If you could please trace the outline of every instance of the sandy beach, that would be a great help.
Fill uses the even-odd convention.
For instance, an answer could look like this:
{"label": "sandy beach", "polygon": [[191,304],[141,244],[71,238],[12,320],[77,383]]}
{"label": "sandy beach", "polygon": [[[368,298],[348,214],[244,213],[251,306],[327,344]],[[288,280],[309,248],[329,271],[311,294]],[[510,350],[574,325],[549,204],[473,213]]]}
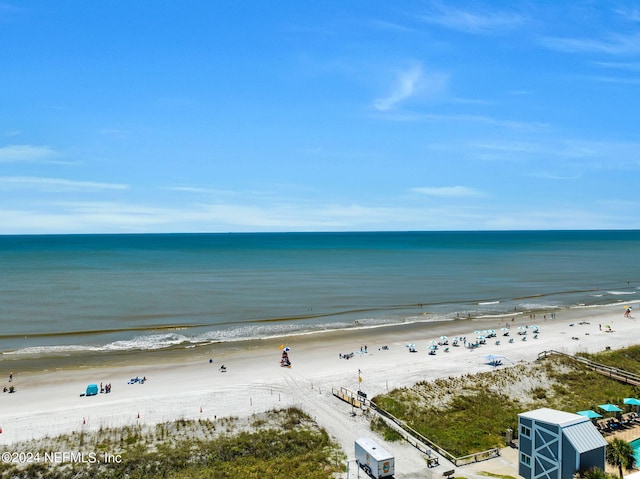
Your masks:
{"label": "sandy beach", "polygon": [[[492,370],[483,357],[489,354],[504,355],[504,367],[522,361],[534,361],[542,350],[555,350],[568,353],[623,348],[637,343],[638,320],[623,317],[624,310],[619,306],[557,311],[553,314],[522,315],[511,318],[453,321],[434,324],[418,323],[382,328],[367,328],[259,341],[218,351],[196,349],[165,361],[147,361],[143,352],[136,364],[29,372],[13,371],[13,381],[8,383],[8,371],[0,383],[0,387],[13,385],[17,392],[0,394],[0,444],[10,445],[18,441],[139,423],[152,424],[178,419],[242,417],[276,408],[296,406],[308,413],[341,444],[347,456],[353,457],[353,441],[360,436],[375,436],[369,429],[369,420],[358,413],[352,417],[350,406],[332,396],[332,388],[362,389],[370,397],[400,386],[409,386],[419,381]],[[421,453],[406,444],[384,444],[396,456],[397,478],[424,477],[425,463]],[[497,337],[474,349],[450,346],[447,353],[441,346],[436,355],[428,355],[429,344],[445,334],[450,340],[457,336],[475,342],[474,330],[496,329]],[[111,393],[81,397],[88,383],[111,384]],[[280,367],[281,348],[283,344],[290,348],[291,368]],[[510,327],[511,334],[504,338],[500,327]],[[518,327],[527,327],[528,335],[517,335]],[[534,338],[531,325],[539,326],[538,338]],[[128,384],[136,378],[147,378],[143,383]],[[414,344],[418,352],[410,353],[407,344]],[[339,357],[353,352],[349,360]],[[228,369],[220,373],[222,364]]]}

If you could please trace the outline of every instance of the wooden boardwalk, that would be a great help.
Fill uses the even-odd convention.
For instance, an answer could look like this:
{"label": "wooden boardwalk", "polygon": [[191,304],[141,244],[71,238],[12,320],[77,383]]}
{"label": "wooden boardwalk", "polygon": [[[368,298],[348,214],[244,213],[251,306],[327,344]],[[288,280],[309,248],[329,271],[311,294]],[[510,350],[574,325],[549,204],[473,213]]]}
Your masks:
{"label": "wooden boardwalk", "polygon": [[539,360],[551,355],[560,355],[582,364],[594,371],[617,381],[636,386],[640,386],[640,376],[617,368],[601,364],[579,356],[575,356],[553,350],[541,352],[538,356]]}

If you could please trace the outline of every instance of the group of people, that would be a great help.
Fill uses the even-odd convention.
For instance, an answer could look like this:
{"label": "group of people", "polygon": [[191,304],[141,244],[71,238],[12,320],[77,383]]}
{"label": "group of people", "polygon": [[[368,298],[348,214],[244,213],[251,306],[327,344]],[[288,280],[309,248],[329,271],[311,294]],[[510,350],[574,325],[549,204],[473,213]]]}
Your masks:
{"label": "group of people", "polygon": [[353,352],[349,353],[345,353],[347,354],[339,353],[339,358],[342,359],[349,359],[353,357],[354,355],[354,353]]}
{"label": "group of people", "polygon": [[111,383],[109,383],[103,386],[103,383],[100,383],[100,393],[110,393],[111,391]]}
{"label": "group of people", "polygon": [[[15,392],[15,388],[13,385],[8,387],[4,385],[3,392],[7,392],[11,393]],[[10,382],[10,384],[13,380],[13,372],[9,373],[8,382]]]}
{"label": "group of people", "polygon": [[147,379],[146,376],[141,379],[139,377],[131,378],[128,384],[136,384],[136,383],[140,384],[144,384],[144,381],[145,383]]}

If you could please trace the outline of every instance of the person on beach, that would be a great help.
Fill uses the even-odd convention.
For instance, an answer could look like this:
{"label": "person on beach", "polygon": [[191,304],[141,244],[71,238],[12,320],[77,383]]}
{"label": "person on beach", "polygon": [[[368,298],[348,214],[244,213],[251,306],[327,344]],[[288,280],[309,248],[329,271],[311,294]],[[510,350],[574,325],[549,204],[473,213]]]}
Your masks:
{"label": "person on beach", "polygon": [[9,378],[9,382],[12,382],[13,377],[13,373],[11,372],[10,371]]}

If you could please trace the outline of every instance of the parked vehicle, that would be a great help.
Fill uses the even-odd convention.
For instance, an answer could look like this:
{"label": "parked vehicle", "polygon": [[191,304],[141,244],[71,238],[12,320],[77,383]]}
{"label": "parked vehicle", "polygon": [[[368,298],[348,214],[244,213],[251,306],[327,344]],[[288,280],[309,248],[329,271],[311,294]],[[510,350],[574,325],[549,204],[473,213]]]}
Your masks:
{"label": "parked vehicle", "polygon": [[355,456],[357,464],[361,468],[370,476],[375,479],[387,478],[393,476],[395,468],[394,457],[387,451],[378,445],[371,438],[360,438],[355,441]]}

